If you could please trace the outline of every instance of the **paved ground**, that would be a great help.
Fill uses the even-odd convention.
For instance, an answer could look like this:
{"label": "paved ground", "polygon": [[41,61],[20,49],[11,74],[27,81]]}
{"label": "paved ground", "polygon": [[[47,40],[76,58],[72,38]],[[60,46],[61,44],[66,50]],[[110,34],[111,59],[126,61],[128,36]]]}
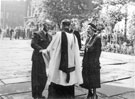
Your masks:
{"label": "paved ground", "polygon": [[[31,61],[32,49],[30,46],[30,40],[12,40],[7,39],[3,40],[0,40],[0,99],[32,99],[31,94]],[[100,60],[101,58],[101,68],[102,66],[101,73],[101,84],[102,84],[100,89],[98,89],[98,93],[99,99],[135,99],[135,65],[134,67],[135,61],[135,56],[124,55],[112,53],[104,52],[103,51]],[[88,91],[84,89],[76,86],[76,99],[85,99],[87,92]],[[47,96],[47,86],[44,91],[44,95]]]}

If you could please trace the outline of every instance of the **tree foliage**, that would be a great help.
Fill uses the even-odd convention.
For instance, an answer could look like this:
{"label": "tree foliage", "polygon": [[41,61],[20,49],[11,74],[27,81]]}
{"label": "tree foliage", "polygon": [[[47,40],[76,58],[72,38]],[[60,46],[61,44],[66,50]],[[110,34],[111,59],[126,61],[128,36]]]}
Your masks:
{"label": "tree foliage", "polygon": [[130,20],[129,21],[129,26],[128,33],[130,34],[129,37],[130,40],[135,39],[135,10],[133,14],[134,15],[132,15]]}
{"label": "tree foliage", "polygon": [[60,23],[61,21],[62,20],[66,18],[79,17],[79,15],[83,15],[82,14],[84,15],[89,12],[89,4],[88,2],[90,1],[86,0],[49,0],[47,4],[49,8],[48,13],[49,11],[49,14],[55,22]]}
{"label": "tree foliage", "polygon": [[107,4],[113,5],[122,4],[123,5],[129,1],[130,0],[104,0],[104,3]]}
{"label": "tree foliage", "polygon": [[113,29],[116,23],[120,21],[124,18],[127,17],[126,14],[127,16],[126,11],[124,14],[121,10],[123,7],[124,5],[125,9],[129,0],[104,0],[103,5],[102,3],[102,8],[100,12],[100,19],[105,26],[111,26],[111,32],[113,32]]}
{"label": "tree foliage", "polygon": [[55,22],[59,24],[61,21],[62,20],[66,18],[85,18],[89,16],[89,15],[92,11],[95,6],[92,4],[92,0],[43,0],[37,1],[39,0],[34,0],[32,1],[40,2],[40,4],[34,8],[38,10],[36,14],[36,16],[37,14],[40,20],[43,19],[47,18],[54,21]]}

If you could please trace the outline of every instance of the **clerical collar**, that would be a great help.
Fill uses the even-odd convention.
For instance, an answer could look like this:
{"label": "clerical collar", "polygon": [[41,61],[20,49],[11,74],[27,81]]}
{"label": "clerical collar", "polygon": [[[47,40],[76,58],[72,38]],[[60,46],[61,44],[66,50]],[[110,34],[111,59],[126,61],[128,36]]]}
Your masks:
{"label": "clerical collar", "polygon": [[64,28],[64,32],[71,33],[73,32],[73,30],[65,29]]}

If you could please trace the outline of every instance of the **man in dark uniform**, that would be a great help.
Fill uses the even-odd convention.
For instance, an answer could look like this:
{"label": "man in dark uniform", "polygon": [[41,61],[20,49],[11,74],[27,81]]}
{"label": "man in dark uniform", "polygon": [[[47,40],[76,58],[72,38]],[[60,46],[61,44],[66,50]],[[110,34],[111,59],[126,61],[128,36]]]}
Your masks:
{"label": "man in dark uniform", "polygon": [[2,29],[0,27],[0,39],[2,39]]}
{"label": "man in dark uniform", "polygon": [[78,41],[79,50],[81,50],[81,36],[79,31],[79,27],[77,27],[77,26],[71,19],[71,27],[73,31],[73,32],[75,35]]}
{"label": "man in dark uniform", "polygon": [[94,24],[90,23],[87,25],[89,25],[88,34],[88,39],[86,40],[85,49],[82,65],[83,67],[82,73],[84,82],[83,83],[81,86],[87,89],[88,89],[88,94],[87,99],[97,99],[96,90],[96,88],[100,88],[101,87],[100,84],[100,62],[99,60],[101,52],[101,38],[99,33],[98,35],[98,30]]}
{"label": "man in dark uniform", "polygon": [[43,97],[42,94],[42,93],[45,87],[47,79],[46,71],[46,67],[42,56],[42,53],[41,53],[43,49],[46,49],[49,44],[50,43],[52,38],[51,35],[50,36],[47,32],[47,27],[44,23],[43,28],[44,29],[36,33],[33,33],[33,39],[32,37],[31,47],[34,49],[32,57],[32,78],[31,76],[32,80],[32,97],[35,99],[45,99],[44,95]]}
{"label": "man in dark uniform", "polygon": [[10,31],[10,40],[12,40],[14,30],[11,28]]}

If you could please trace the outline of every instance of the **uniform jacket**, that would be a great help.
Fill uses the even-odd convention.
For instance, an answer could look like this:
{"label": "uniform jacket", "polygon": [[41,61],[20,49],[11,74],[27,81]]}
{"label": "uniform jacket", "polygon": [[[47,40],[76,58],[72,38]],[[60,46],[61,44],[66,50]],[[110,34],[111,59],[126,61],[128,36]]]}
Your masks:
{"label": "uniform jacket", "polygon": [[33,33],[33,35],[31,43],[31,47],[35,50],[33,51],[32,60],[36,61],[35,60],[39,61],[37,60],[43,60],[42,55],[42,53],[38,52],[42,49],[46,49],[47,47],[50,43],[52,38],[51,35],[47,34],[49,33],[44,34],[44,31],[39,31],[41,32]]}
{"label": "uniform jacket", "polygon": [[76,36],[78,41],[79,49],[81,49],[81,40],[80,33],[78,31],[74,31],[75,36]]}

